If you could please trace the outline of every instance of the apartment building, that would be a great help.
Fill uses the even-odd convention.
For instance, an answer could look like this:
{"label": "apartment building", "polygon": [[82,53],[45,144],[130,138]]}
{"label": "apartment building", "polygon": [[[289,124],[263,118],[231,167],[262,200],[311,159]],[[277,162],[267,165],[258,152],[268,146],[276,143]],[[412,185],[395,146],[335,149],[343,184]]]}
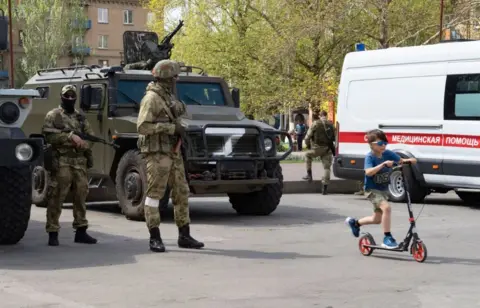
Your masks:
{"label": "apartment building", "polygon": [[146,31],[148,22],[153,21],[154,15],[141,6],[140,0],[87,0],[88,4],[85,9],[88,19],[85,25],[85,33],[83,37],[78,37],[72,44],[72,52],[67,62],[71,63],[78,62],[88,65],[98,65],[102,66],[119,65],[123,58],[123,40],[122,36],[125,31]]}
{"label": "apartment building", "polygon": [[[83,27],[85,31],[83,36],[78,37],[73,40],[68,54],[58,59],[57,66],[68,66],[75,63],[89,65],[98,65],[102,66],[119,65],[123,58],[123,40],[122,36],[125,31],[146,31],[148,23],[153,21],[154,14],[142,7],[141,0],[85,0],[85,6],[84,8],[87,19],[84,25],[76,25]],[[10,53],[8,50],[1,53],[0,74],[0,87],[8,87]],[[13,44],[14,58],[19,59],[23,53],[21,35],[22,37],[22,30],[20,25],[14,25],[13,30]]]}

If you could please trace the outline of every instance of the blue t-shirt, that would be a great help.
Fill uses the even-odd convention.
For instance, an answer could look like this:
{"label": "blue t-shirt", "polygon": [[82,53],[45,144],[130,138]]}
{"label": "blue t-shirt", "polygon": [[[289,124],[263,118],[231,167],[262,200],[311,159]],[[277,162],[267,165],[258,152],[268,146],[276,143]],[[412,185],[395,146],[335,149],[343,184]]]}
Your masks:
{"label": "blue t-shirt", "polygon": [[[364,190],[370,190],[372,189],[384,191],[388,189],[388,186],[390,182],[390,178],[389,175],[392,168],[385,167],[383,169],[373,176],[369,176],[365,175],[365,182]],[[400,161],[401,157],[393,151],[389,150],[385,150],[382,154],[382,157],[376,157],[371,151],[366,155],[364,169],[373,168],[386,161],[391,160],[397,163]]]}

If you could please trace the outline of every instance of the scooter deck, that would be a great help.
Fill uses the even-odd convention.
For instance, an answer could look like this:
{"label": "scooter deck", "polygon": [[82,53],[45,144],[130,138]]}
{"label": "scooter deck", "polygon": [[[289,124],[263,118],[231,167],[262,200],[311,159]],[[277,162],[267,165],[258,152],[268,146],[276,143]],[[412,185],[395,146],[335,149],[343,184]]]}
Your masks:
{"label": "scooter deck", "polygon": [[367,247],[375,249],[390,251],[400,252],[404,252],[406,251],[403,247],[393,248],[389,248],[383,247],[379,245],[364,245],[362,246]]}

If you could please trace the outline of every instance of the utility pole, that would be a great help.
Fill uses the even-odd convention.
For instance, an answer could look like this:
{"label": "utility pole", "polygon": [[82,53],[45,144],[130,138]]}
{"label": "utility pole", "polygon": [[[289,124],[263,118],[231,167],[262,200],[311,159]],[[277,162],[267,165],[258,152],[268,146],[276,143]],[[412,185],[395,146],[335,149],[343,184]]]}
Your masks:
{"label": "utility pole", "polygon": [[13,15],[12,14],[12,5],[11,0],[8,0],[8,11],[9,31],[9,48],[10,66],[10,70],[9,74],[10,80],[10,87],[14,89],[14,59],[13,42],[13,38],[12,19]]}
{"label": "utility pole", "polygon": [[443,24],[444,6],[444,0],[440,0],[440,18],[439,35],[439,41],[441,41],[443,37]]}

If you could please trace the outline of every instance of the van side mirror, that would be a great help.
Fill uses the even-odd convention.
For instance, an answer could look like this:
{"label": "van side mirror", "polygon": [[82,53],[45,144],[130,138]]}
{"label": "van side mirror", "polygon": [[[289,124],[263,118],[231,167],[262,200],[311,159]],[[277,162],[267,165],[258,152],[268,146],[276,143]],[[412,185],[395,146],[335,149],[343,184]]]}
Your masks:
{"label": "van side mirror", "polygon": [[86,111],[90,110],[91,106],[92,91],[92,87],[89,85],[84,85],[81,90],[80,101],[80,108],[85,111]]}
{"label": "van side mirror", "polygon": [[234,107],[237,108],[241,107],[240,106],[240,90],[237,88],[233,88],[231,92],[232,99],[234,103]]}

